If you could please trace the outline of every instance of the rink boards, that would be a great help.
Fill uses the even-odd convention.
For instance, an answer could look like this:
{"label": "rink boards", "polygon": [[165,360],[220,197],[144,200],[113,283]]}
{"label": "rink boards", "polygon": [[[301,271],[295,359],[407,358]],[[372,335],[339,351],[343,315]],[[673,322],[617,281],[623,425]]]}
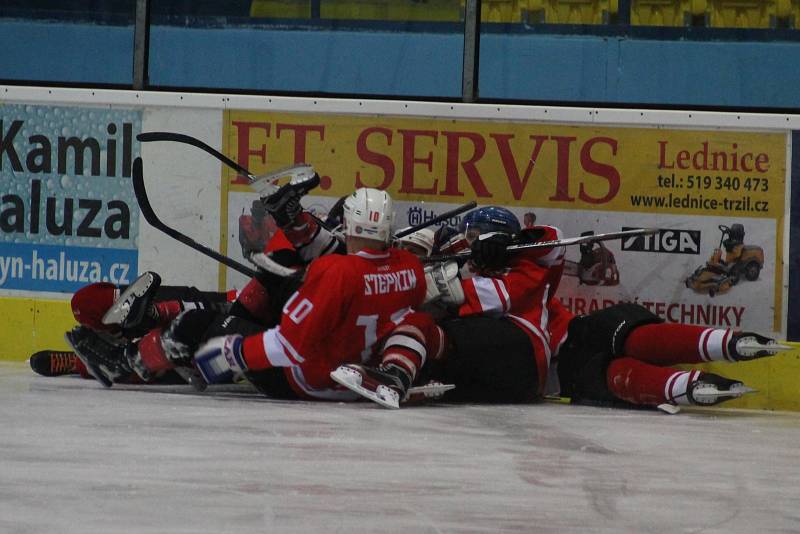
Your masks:
{"label": "rink boards", "polygon": [[[251,204],[257,197],[240,175],[195,147],[174,143],[136,141],[138,132],[166,131],[187,134],[202,141],[259,175],[301,161],[312,163],[323,178],[320,186],[305,207],[323,215],[336,199],[360,186],[383,187],[395,197],[399,226],[421,222],[468,201],[507,206],[521,218],[535,212],[538,222],[558,226],[566,236],[644,227],[662,228],[658,236],[606,243],[604,263],[563,280],[558,295],[574,313],[586,313],[618,302],[637,301],[668,321],[755,330],[786,339],[797,333],[797,317],[790,301],[792,221],[793,130],[798,129],[800,116],[511,106],[68,89],[0,86],[0,178],[4,195],[0,207],[0,305],[7,320],[0,327],[1,359],[22,360],[42,348],[66,348],[62,334],[74,324],[67,301],[76,289],[92,282],[127,283],[146,270],[158,270],[166,284],[194,285],[203,289],[241,288],[246,278],[154,230],[141,217],[131,184],[132,162],[142,157],[146,187],[154,209],[166,224],[241,262],[240,228],[252,221]],[[800,409],[794,394],[800,357],[792,352],[770,360],[716,369],[724,375],[744,379],[761,393],[736,402],[741,408]],[[715,290],[687,287],[687,278],[709,258],[722,237],[719,226],[744,225],[745,244],[758,249],[756,278]],[[579,248],[568,250],[567,260],[579,263]]]}

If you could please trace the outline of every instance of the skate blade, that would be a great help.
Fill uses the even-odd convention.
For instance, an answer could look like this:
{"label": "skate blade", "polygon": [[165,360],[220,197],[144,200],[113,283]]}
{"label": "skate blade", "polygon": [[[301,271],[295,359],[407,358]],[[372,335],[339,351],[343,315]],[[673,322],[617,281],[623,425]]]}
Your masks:
{"label": "skate blade", "polygon": [[742,342],[737,345],[737,350],[743,353],[747,353],[751,352],[755,354],[762,352],[771,352],[775,354],[785,351],[796,350],[800,350],[800,343],[780,341],[766,346],[755,341],[751,342]]}
{"label": "skate blade", "polygon": [[[331,379],[352,391],[386,408],[393,409],[399,409],[399,397],[396,393],[381,385],[376,392],[365,388],[361,384],[361,374],[346,367],[340,367],[330,373]],[[382,387],[385,391],[385,397],[378,394]]]}
{"label": "skate blade", "polygon": [[66,332],[64,337],[69,346],[71,347],[76,355],[84,365],[91,376],[93,377],[105,387],[108,388],[112,387],[113,382],[106,377],[102,372],[99,367],[86,359],[77,348],[77,343],[73,341],[71,332]]}
{"label": "skate blade", "polygon": [[122,325],[127,318],[131,310],[130,299],[131,296],[139,298],[143,297],[154,283],[156,279],[153,273],[146,272],[125,289],[102,317],[101,322],[105,325]]}
{"label": "skate blade", "polygon": [[205,391],[208,385],[200,374],[196,369],[180,366],[176,366],[174,369],[178,375],[198,392],[202,392]]}
{"label": "skate blade", "polygon": [[708,386],[697,388],[692,392],[692,397],[700,404],[707,404],[703,401],[714,401],[720,398],[729,398],[731,399],[738,398],[746,394],[757,392],[757,390],[748,386],[741,386],[732,388],[729,390],[718,390],[716,387]]}
{"label": "skate blade", "polygon": [[453,384],[431,383],[423,385],[412,387],[408,391],[409,396],[414,395],[423,395],[426,397],[438,397],[442,395],[446,392],[455,389],[456,386]]}
{"label": "skate blade", "polygon": [[790,341],[786,341],[782,340],[780,341],[776,341],[777,346],[779,346],[781,351],[800,351],[800,342]]}
{"label": "skate blade", "polygon": [[655,407],[659,410],[670,415],[675,415],[680,413],[681,409],[679,406],[672,404],[667,403],[663,403]]}

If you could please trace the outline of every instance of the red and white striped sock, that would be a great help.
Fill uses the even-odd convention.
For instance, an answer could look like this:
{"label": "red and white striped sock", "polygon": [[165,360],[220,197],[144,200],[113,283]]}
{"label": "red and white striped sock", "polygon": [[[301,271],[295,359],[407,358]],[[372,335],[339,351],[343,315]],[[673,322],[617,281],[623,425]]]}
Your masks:
{"label": "red and white striped sock", "polygon": [[634,329],[627,338],[624,347],[625,355],[639,360],[657,364],[667,365],[682,363],[699,363],[713,361],[734,361],[729,352],[728,347],[733,331],[726,329],[717,329],[705,327],[670,323],[661,323],[640,326]]}

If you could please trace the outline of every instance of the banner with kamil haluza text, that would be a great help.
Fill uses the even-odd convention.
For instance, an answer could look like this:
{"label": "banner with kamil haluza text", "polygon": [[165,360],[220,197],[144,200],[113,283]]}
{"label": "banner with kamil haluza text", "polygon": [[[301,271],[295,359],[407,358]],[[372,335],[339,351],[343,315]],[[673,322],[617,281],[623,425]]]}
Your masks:
{"label": "banner with kamil haluza text", "polygon": [[136,277],[138,254],[137,245],[139,212],[131,184],[132,161],[139,153],[134,136],[141,131],[141,111],[119,109],[34,105],[0,105],[0,230],[0,290],[71,293],[91,282],[128,283]]}
{"label": "banner with kamil haluza text", "polygon": [[[437,118],[231,111],[225,113],[222,145],[226,154],[258,174],[300,162],[312,163],[322,177],[322,185],[304,202],[308,208],[323,214],[336,199],[363,185],[385,189],[395,197],[399,226],[418,223],[474,198],[481,205],[503,205],[515,212],[523,225],[532,223],[557,225],[567,236],[656,227],[660,229],[656,235],[570,248],[559,294],[563,303],[575,313],[585,313],[623,301],[638,302],[668,321],[775,332],[784,332],[782,276],[786,175],[786,133],[778,133],[475,121]],[[231,255],[239,254],[236,240],[259,234],[260,213],[245,179],[226,169],[223,180],[228,185],[226,229]],[[234,276],[228,284],[241,285]],[[459,216],[449,222],[457,226]]]}

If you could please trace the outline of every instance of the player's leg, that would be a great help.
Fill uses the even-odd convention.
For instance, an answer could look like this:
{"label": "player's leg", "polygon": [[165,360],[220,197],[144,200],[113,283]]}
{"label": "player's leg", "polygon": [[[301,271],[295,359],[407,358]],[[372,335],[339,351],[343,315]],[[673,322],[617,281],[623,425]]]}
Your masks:
{"label": "player's leg", "polygon": [[444,321],[440,324],[446,335],[447,347],[442,362],[432,362],[440,369],[433,371],[433,377],[449,384],[455,384],[456,388],[446,396],[446,400],[472,402],[500,402],[505,403],[530,402],[538,399],[539,379],[534,349],[528,335],[511,321],[481,316],[471,316]]}
{"label": "player's leg", "polygon": [[557,368],[561,394],[572,399],[575,403],[582,402],[615,404],[620,399],[609,391],[606,382],[606,372],[612,360],[625,355],[624,350],[628,336],[634,331],[648,325],[661,323],[662,320],[641,306],[633,304],[620,304],[585,315],[570,319],[567,339],[559,350],[557,357]]}
{"label": "player's leg", "polygon": [[686,371],[668,367],[657,366],[629,357],[622,357],[610,362],[606,375],[608,390],[618,398],[635,405],[657,406],[666,403],[678,405],[699,405],[703,406],[714,405],[740,396],[752,390],[739,381],[731,380],[721,376],[696,370]]}
{"label": "player's leg", "polygon": [[624,354],[645,361],[658,364],[697,363],[716,361],[725,361],[730,362],[745,361],[777,354],[784,348],[771,339],[755,333],[669,323],[643,325],[636,328],[628,335],[624,347]]}
{"label": "player's leg", "polygon": [[400,404],[408,399],[408,393],[413,385],[419,383],[422,369],[428,359],[438,359],[443,352],[444,334],[428,313],[414,312],[404,317],[402,321],[381,343],[380,364],[376,367],[358,364],[349,364],[341,366],[331,373],[331,378],[338,383],[367,398],[389,408],[398,408]]}
{"label": "player's leg", "polygon": [[157,326],[165,326],[182,312],[191,309],[209,309],[222,313],[230,309],[228,294],[223,292],[206,292],[190,286],[163,286],[159,275],[153,272],[145,272],[131,284],[122,290],[119,296],[108,309],[101,320],[107,325],[117,325],[134,337],[138,337],[148,330]]}
{"label": "player's leg", "polygon": [[40,375],[50,377],[66,375],[79,375],[84,378],[92,378],[85,366],[74,352],[45,349],[32,354],[29,360],[29,363],[33,371]]}
{"label": "player's leg", "polygon": [[282,313],[282,309],[292,294],[298,290],[303,281],[301,273],[286,277],[279,276],[268,272],[260,272],[256,277],[252,278],[238,296],[231,308],[229,314],[238,317],[260,324],[265,327],[271,327],[279,323]]}

